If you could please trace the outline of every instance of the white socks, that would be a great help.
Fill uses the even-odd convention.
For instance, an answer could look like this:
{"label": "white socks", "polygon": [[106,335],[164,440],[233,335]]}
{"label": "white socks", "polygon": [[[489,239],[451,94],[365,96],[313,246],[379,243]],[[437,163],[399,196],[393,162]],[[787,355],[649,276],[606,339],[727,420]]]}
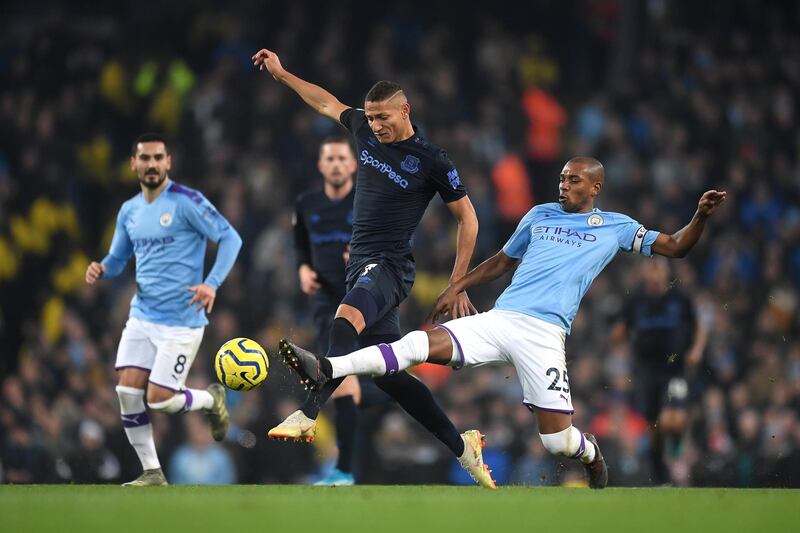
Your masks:
{"label": "white socks", "polygon": [[394,374],[413,366],[426,362],[429,354],[429,344],[427,334],[422,331],[413,331],[399,340],[389,344],[381,344],[358,350],[347,355],[328,358],[332,367],[332,378],[336,378],[351,375],[362,375],[381,376]]}
{"label": "white socks", "polygon": [[570,427],[557,433],[547,434],[540,434],[541,441],[546,449],[553,454],[579,459],[584,463],[590,463],[594,460],[596,449],[592,443],[586,441],[582,433],[573,426]]}
{"label": "white socks", "polygon": [[[160,468],[160,463],[155,448],[152,425],[146,412],[144,398],[145,390],[124,386],[117,386],[116,391],[119,399],[122,423],[129,441],[135,450],[144,470]],[[187,389],[182,392],[177,393],[167,401],[148,404],[151,409],[169,413],[174,413],[210,409],[214,402],[213,397],[207,390]]]}
{"label": "white socks", "polygon": [[191,389],[185,389],[184,391],[175,393],[170,399],[160,402],[147,403],[149,407],[154,410],[172,414],[180,412],[195,411],[203,409],[209,409],[213,407],[214,401],[213,397],[207,390]]}
{"label": "white socks", "polygon": [[153,438],[153,431],[144,404],[144,390],[125,386],[117,386],[116,391],[119,398],[122,422],[129,441],[135,450],[144,470],[156,469],[160,467]]}

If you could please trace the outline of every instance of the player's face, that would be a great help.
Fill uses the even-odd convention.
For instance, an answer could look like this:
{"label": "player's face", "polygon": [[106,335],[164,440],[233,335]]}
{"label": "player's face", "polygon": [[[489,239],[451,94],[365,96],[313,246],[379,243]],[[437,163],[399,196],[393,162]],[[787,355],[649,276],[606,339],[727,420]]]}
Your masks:
{"label": "player's face", "polygon": [[351,179],[357,168],[357,164],[353,153],[349,144],[340,143],[326,143],[321,148],[318,163],[318,170],[322,175],[326,183],[338,188]]}
{"label": "player's face", "polygon": [[566,212],[574,213],[587,212],[592,208],[594,199],[599,192],[602,185],[592,177],[582,164],[576,163],[567,163],[562,170],[559,180],[559,196],[558,201]]}
{"label": "player's face", "polygon": [[642,277],[648,293],[654,294],[658,294],[664,291],[668,285],[670,273],[669,267],[666,263],[666,261],[648,261],[647,267],[642,269]]}
{"label": "player's face", "polygon": [[377,139],[383,144],[387,144],[399,141],[402,133],[407,130],[406,123],[408,119],[410,111],[410,104],[401,101],[397,99],[390,99],[383,102],[365,102],[365,115],[370,126]]}
{"label": "player's face", "polygon": [[144,142],[137,145],[136,153],[131,159],[131,169],[135,172],[140,183],[144,186],[150,189],[157,189],[165,180],[171,167],[171,157],[167,152],[164,143],[160,142]]}

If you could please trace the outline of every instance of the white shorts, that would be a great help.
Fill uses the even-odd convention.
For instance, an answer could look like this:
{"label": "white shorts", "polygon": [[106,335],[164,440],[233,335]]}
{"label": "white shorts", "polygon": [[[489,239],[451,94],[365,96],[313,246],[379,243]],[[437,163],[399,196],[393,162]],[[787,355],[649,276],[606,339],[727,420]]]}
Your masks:
{"label": "white shorts", "polygon": [[149,382],[174,391],[182,391],[185,387],[185,381],[203,338],[204,327],[195,328],[160,325],[132,317],[127,322],[121,336],[115,367],[118,370],[125,368],[138,368],[150,372]]}
{"label": "white shorts", "polygon": [[473,367],[492,364],[506,364],[515,366],[523,391],[523,403],[530,408],[573,414],[573,409],[565,359],[565,329],[528,315],[511,311],[493,309],[487,312],[453,320],[437,326],[449,332],[461,357],[461,361],[456,367]]}

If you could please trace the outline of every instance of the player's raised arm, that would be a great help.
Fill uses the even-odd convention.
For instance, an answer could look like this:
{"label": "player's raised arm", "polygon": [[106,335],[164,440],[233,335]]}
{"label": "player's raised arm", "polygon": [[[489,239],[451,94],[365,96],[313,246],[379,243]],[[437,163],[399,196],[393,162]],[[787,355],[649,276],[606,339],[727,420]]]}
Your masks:
{"label": "player's raised arm", "polygon": [[702,235],[706,221],[726,198],[726,192],[722,191],[711,190],[704,193],[699,201],[697,210],[689,224],[674,234],[661,233],[652,245],[652,252],[668,257],[682,258],[692,249]]}
{"label": "player's raised arm", "polygon": [[334,96],[323,88],[303,80],[284,69],[277,54],[267,49],[261,49],[251,57],[255,65],[261,70],[266,69],[276,80],[288,86],[298,94],[308,105],[321,114],[338,121],[341,115],[349,106],[344,105]]}

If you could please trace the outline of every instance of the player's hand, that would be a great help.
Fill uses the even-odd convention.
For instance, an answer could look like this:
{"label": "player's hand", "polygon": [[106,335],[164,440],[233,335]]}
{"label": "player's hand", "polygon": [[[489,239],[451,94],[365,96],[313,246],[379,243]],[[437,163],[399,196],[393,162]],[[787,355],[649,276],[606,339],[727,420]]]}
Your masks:
{"label": "player's hand", "polygon": [[435,302],[432,310],[427,319],[432,323],[438,323],[443,316],[448,315],[452,318],[457,318],[461,316],[466,316],[477,312],[464,291],[459,292],[451,285],[446,288],[439,296]]}
{"label": "player's hand", "polygon": [[477,314],[477,310],[471,302],[466,292],[462,291],[456,295],[456,301],[453,307],[450,308],[449,312],[451,319],[454,319],[471,315]]}
{"label": "player's hand", "polygon": [[687,369],[693,369],[697,368],[702,360],[703,352],[701,349],[695,348],[691,348],[688,352],[685,358],[685,365]]}
{"label": "player's hand", "polygon": [[189,303],[190,306],[197,304],[196,312],[199,312],[206,307],[206,313],[211,313],[216,297],[216,290],[212,287],[206,284],[200,284],[188,288],[187,290],[193,292],[194,294]]}
{"label": "player's hand", "polygon": [[104,266],[100,263],[96,262],[91,262],[88,266],[86,271],[85,278],[86,283],[91,285],[95,283],[99,279],[100,279],[106,270]]}
{"label": "player's hand", "polygon": [[276,80],[280,81],[281,76],[285,71],[281,64],[279,57],[272,51],[266,49],[262,49],[252,56],[253,64],[261,70],[267,70]]}
{"label": "player's hand", "polygon": [[301,291],[308,295],[313,295],[322,287],[318,281],[318,274],[312,268],[305,264],[300,266],[298,271],[300,282]]}
{"label": "player's hand", "polygon": [[698,205],[698,213],[702,216],[706,217],[710,216],[725,199],[727,193],[724,191],[711,190],[704,193],[701,198]]}

